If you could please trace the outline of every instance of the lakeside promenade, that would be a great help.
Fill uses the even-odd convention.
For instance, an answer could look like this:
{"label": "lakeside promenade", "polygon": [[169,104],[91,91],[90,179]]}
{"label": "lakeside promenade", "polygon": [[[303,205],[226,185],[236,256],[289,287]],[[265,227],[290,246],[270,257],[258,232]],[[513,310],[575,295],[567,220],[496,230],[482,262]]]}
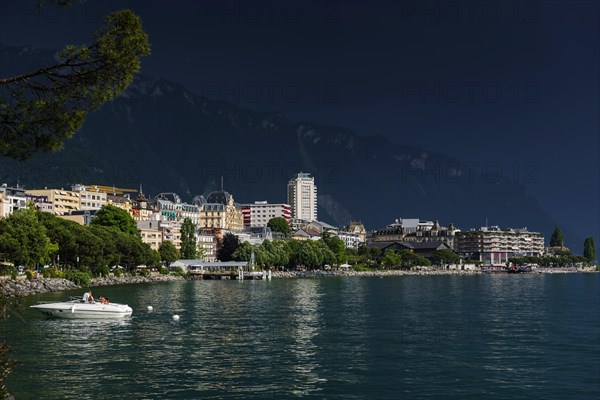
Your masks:
{"label": "lakeside promenade", "polygon": [[[80,286],[64,278],[36,278],[29,280],[22,278],[14,280],[7,277],[0,277],[0,294],[8,298],[15,298],[44,293],[65,291],[93,287],[99,287],[117,285],[128,285],[132,284],[177,281],[185,280],[185,277],[176,275],[163,275],[157,274],[148,276],[130,276],[94,278],[88,285]],[[503,271],[468,270],[423,268],[416,270],[382,270],[364,271],[342,270],[286,271],[272,271],[272,279],[301,279],[306,278],[311,279],[345,277],[383,277],[410,276],[439,276],[446,275],[469,276],[488,274],[507,274]],[[597,272],[594,266],[587,268],[539,268],[531,272],[523,273],[528,275],[536,274],[592,273]]]}

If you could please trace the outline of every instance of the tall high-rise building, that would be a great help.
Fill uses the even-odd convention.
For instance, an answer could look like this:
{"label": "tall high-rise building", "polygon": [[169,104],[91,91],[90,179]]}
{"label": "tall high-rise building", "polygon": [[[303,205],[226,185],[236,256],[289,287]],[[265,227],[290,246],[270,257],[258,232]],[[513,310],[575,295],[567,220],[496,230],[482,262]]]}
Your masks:
{"label": "tall high-rise building", "polygon": [[291,214],[292,218],[312,221],[317,220],[317,188],[314,181],[314,177],[311,177],[309,173],[300,172],[288,182],[288,203],[291,207]]}

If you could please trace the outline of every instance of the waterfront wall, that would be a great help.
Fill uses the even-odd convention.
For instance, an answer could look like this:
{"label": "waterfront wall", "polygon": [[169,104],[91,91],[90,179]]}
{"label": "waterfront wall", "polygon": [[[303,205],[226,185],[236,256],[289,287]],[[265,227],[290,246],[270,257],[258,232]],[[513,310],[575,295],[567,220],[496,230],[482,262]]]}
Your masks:
{"label": "waterfront wall", "polygon": [[[60,278],[36,278],[31,280],[21,279],[14,280],[10,279],[0,279],[0,294],[10,298],[27,296],[36,294],[72,290],[83,288],[66,279]],[[127,276],[115,277],[95,278],[84,288],[125,284],[130,284],[171,281],[184,279],[183,277],[172,275],[152,275],[147,277],[141,276]]]}
{"label": "waterfront wall", "polygon": [[272,278],[309,278],[332,277],[365,277],[378,276],[382,277],[389,276],[438,275],[475,275],[483,273],[478,270],[385,270],[363,271],[343,270],[327,271],[317,270],[315,271],[272,271]]}

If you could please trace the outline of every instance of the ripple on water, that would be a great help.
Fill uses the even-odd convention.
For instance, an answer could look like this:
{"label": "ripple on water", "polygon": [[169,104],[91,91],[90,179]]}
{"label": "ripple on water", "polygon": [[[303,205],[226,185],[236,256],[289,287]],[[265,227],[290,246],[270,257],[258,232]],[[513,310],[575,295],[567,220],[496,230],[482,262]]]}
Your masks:
{"label": "ripple on water", "polygon": [[[572,277],[506,277],[489,276],[455,277],[338,278],[255,282],[174,282],[102,289],[102,294],[119,302],[129,302],[134,309],[134,317],[121,321],[48,320],[26,309],[22,320],[12,318],[1,331],[9,340],[19,364],[8,384],[18,399],[157,399],[290,398],[454,398],[469,399],[542,398],[598,398],[600,323],[598,275]],[[178,322],[170,318],[175,312],[182,317]],[[27,301],[51,299],[51,294]],[[147,305],[153,306],[154,312],[146,312]]]}

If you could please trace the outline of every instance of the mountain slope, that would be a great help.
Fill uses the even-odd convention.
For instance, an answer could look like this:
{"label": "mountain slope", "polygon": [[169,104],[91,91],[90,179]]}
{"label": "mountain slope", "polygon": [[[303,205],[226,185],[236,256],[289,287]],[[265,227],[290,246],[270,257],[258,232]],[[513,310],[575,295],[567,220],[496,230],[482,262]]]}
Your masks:
{"label": "mountain slope", "polygon": [[[421,149],[393,143],[382,137],[364,137],[344,128],[292,122],[279,114],[250,111],[228,103],[196,96],[178,85],[159,79],[138,77],[126,93],[89,117],[83,128],[59,153],[37,155],[24,164],[9,160],[0,160],[0,179],[12,184],[18,182],[27,187],[60,186],[80,182],[136,188],[141,182],[146,193],[155,194],[161,191],[176,191],[186,198],[219,188],[222,175],[226,191],[232,192],[237,202],[250,202],[255,200],[286,201],[286,185],[291,176],[300,171],[311,172],[316,177],[319,197],[319,218],[340,225],[352,219],[362,220],[369,228],[381,227],[398,217],[416,217],[440,220],[444,224],[453,223],[464,229],[483,225],[487,218],[490,224],[517,227],[526,226],[550,235],[556,223],[522,187],[501,174],[493,164],[478,168],[442,154],[431,153]],[[2,47],[1,73],[32,63],[43,65],[49,54]],[[567,232],[575,245],[581,241]]]}

